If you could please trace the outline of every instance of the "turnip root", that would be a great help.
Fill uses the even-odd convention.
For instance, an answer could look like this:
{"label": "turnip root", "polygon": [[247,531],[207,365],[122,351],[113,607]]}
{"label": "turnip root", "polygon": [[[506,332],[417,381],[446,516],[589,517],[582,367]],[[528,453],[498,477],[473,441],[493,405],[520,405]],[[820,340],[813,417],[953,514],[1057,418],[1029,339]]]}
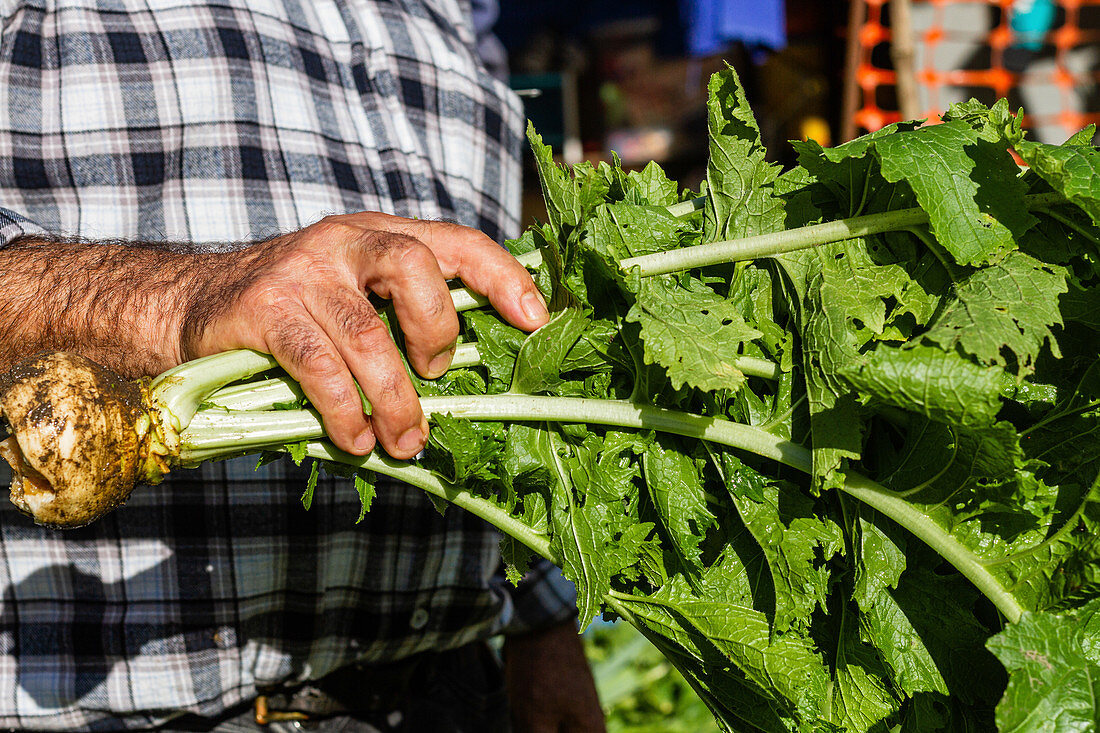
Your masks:
{"label": "turnip root", "polygon": [[[76,528],[90,523],[122,504],[138,484],[158,482],[186,453],[178,432],[190,422],[203,398],[226,383],[274,366],[272,358],[252,352],[237,352],[201,360],[170,371],[151,382],[130,382],[97,363],[73,353],[40,353],[17,364],[0,377],[0,418],[7,421],[11,435],[0,442],[0,456],[12,467],[11,501],[38,524],[56,528]],[[228,448],[240,452],[236,444]],[[222,454],[232,452],[223,446]]]}
{"label": "turnip root", "polygon": [[81,356],[67,353],[43,353],[17,364],[0,380],[0,412],[7,420],[13,434],[0,444],[0,454],[12,467],[11,501],[41,524],[52,527],[77,527],[87,524],[125,501],[139,480],[148,480],[162,472],[155,469],[160,457],[150,450],[151,422],[148,417],[141,385],[123,380],[110,371]]}

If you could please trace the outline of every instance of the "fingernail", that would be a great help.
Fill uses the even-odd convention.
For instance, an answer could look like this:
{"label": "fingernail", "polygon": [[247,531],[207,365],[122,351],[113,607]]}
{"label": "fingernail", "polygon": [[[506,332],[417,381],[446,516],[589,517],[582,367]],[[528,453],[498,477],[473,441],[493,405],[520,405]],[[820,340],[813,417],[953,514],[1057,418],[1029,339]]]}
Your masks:
{"label": "fingernail", "polygon": [[419,450],[423,439],[423,431],[419,428],[410,429],[400,436],[397,442],[397,448],[402,452],[409,452]]}
{"label": "fingernail", "polygon": [[455,352],[456,346],[452,345],[450,348],[436,355],[430,362],[428,366],[428,377],[433,379],[443,375],[449,368]]}
{"label": "fingernail", "polygon": [[353,446],[358,453],[365,453],[372,447],[373,437],[372,431],[368,429],[359,434],[354,440]]}
{"label": "fingernail", "polygon": [[529,292],[522,297],[521,304],[523,309],[528,318],[533,321],[543,321],[548,315],[547,307],[541,296],[541,293]]}

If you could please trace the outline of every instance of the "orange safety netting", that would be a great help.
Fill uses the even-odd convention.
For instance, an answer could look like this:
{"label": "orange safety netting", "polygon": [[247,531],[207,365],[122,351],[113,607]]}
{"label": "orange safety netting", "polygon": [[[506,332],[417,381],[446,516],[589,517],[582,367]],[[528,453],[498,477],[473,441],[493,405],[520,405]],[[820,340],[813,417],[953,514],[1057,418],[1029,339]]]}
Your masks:
{"label": "orange safety netting", "polygon": [[[914,0],[914,6],[932,14],[931,22],[915,29],[913,41],[917,49],[915,69],[916,82],[921,92],[921,117],[934,119],[959,97],[947,93],[953,88],[990,90],[995,98],[1005,97],[1026,83],[1057,87],[1058,106],[1044,105],[1044,109],[1027,109],[1024,124],[1028,127],[1058,125],[1069,135],[1090,123],[1100,123],[1100,109],[1089,109],[1081,100],[1095,88],[1100,75],[1095,69],[1074,70],[1068,61],[1071,51],[1100,41],[1100,30],[1082,28],[1079,22],[1082,10],[1090,10],[1089,6],[1100,8],[1100,0],[1058,0],[1058,20],[1046,35],[1043,44],[1054,63],[1041,71],[1014,71],[1004,67],[1005,51],[1015,41],[1008,22],[1013,0]],[[892,94],[879,92],[896,85],[896,72],[889,66],[889,59],[874,51],[891,41],[891,31],[882,11],[888,0],[864,0],[867,12],[859,34],[859,62],[855,77],[862,97],[854,118],[855,125],[863,131],[872,131],[901,118],[897,109],[891,109]],[[952,35],[988,49],[989,68],[936,68],[936,49],[941,43],[953,41]],[[978,4],[990,8],[991,27],[965,30],[951,29],[944,18],[956,6]]]}

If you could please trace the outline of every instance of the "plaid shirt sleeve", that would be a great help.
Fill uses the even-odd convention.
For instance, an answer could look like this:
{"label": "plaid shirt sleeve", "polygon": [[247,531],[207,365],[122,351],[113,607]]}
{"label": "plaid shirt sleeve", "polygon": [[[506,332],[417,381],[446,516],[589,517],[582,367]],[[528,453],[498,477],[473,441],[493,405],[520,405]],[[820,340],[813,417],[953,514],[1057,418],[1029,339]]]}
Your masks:
{"label": "plaid shirt sleeve", "polygon": [[3,247],[16,238],[27,235],[40,235],[45,234],[45,230],[41,227],[20,214],[0,207],[0,247]]}
{"label": "plaid shirt sleeve", "polygon": [[528,572],[515,587],[506,579],[502,567],[494,578],[494,583],[505,586],[513,602],[513,615],[503,630],[506,635],[518,635],[533,632],[563,623],[577,616],[576,593],[574,584],[563,576],[561,570],[547,560],[541,558],[532,562]]}

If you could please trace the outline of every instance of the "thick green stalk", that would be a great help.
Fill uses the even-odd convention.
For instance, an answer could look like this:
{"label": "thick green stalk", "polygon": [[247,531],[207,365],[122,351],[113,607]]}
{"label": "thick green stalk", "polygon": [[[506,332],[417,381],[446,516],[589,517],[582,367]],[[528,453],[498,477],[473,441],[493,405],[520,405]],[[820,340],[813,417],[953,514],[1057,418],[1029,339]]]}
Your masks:
{"label": "thick green stalk", "polygon": [[[619,265],[624,271],[637,267],[641,276],[652,276],[723,263],[741,261],[776,255],[825,244],[892,231],[897,231],[928,222],[928,217],[922,208],[910,208],[860,216],[761,235],[682,248],[622,260]],[[1064,197],[1056,192],[1027,196],[1029,208],[1045,207],[1055,203],[1064,202]]]}
{"label": "thick green stalk", "polygon": [[164,428],[166,445],[171,449],[176,449],[175,436],[186,427],[207,397],[224,386],[278,366],[277,361],[272,356],[251,350],[234,350],[190,361],[169,370],[158,376],[150,385],[150,401],[160,414],[160,421]]}
{"label": "thick green stalk", "polygon": [[[282,405],[299,402],[303,397],[300,387],[293,379],[285,376],[277,376],[263,381],[231,386],[220,390],[207,398],[204,404],[230,410],[253,411],[274,409]],[[779,365],[771,361],[755,357],[743,356],[734,360],[734,365],[746,375],[771,380],[778,379],[781,372]],[[480,365],[480,357],[476,342],[458,345],[451,368],[461,368]]]}
{"label": "thick green stalk", "polygon": [[484,396],[422,397],[421,404],[425,414],[443,414],[474,420],[538,422],[542,421],[582,423],[655,430],[713,442],[750,451],[805,472],[811,471],[812,463],[809,452],[800,445],[750,426],[719,418],[697,415],[623,401],[579,398],[503,394]]}
{"label": "thick green stalk", "polygon": [[235,455],[261,449],[269,446],[293,443],[325,437],[325,432],[321,416],[314,410],[230,411],[214,408],[198,411],[182,434],[179,455],[182,465],[189,466],[224,455]]}
{"label": "thick green stalk", "polygon": [[[811,452],[800,445],[757,428],[722,419],[613,400],[502,394],[498,395],[430,397],[420,399],[425,414],[444,414],[472,420],[583,423],[659,431],[709,441],[766,457],[805,473],[812,472]],[[193,424],[180,438],[188,448],[183,461],[190,463],[226,455],[233,455],[267,446],[311,440],[324,435],[321,417],[313,410],[280,410],[263,413],[237,413],[218,409],[200,412]],[[942,555],[989,598],[1010,621],[1018,620],[1024,608],[977,556],[926,515],[884,487],[861,475],[850,473],[842,490],[900,524]],[[472,496],[462,501],[469,503],[478,499]]]}
{"label": "thick green stalk", "polygon": [[519,520],[511,516],[508,511],[492,502],[443,480],[429,471],[406,462],[398,461],[376,452],[363,456],[348,454],[323,441],[307,443],[306,455],[312,458],[335,462],[380,473],[418,487],[430,494],[437,496],[485,520],[510,536],[522,542],[538,554],[556,563],[560,563],[551,550],[549,538],[537,532]]}
{"label": "thick green stalk", "polygon": [[991,600],[1010,622],[1017,622],[1025,609],[978,557],[927,516],[883,486],[859,474],[847,472],[843,491],[890,518],[923,541],[949,562]]}
{"label": "thick green stalk", "polygon": [[280,409],[284,406],[296,407],[306,398],[298,382],[287,375],[277,375],[262,381],[229,386],[222,389],[209,396],[204,405],[235,411],[254,411]]}
{"label": "thick green stalk", "polygon": [[706,196],[701,196],[690,200],[682,202],[666,207],[667,211],[674,217],[683,217],[693,213],[702,209],[705,205],[707,198]]}
{"label": "thick green stalk", "polygon": [[[255,411],[277,409],[283,406],[293,406],[300,403],[304,398],[304,394],[296,381],[284,374],[261,381],[229,386],[219,390],[205,399],[203,404],[235,411]],[[458,343],[450,368],[455,369],[476,366],[482,362],[477,342]],[[751,375],[756,371],[765,372],[779,368],[767,360],[755,359],[744,372]]]}
{"label": "thick green stalk", "polygon": [[[800,445],[753,427],[723,419],[691,414],[623,401],[562,397],[502,394],[496,395],[429,397],[421,398],[424,414],[444,414],[474,420],[538,422],[543,421],[583,423],[663,431],[743,449],[806,472],[811,471],[812,463],[809,452]],[[186,460],[201,452],[205,457],[213,449],[225,448],[227,453],[236,454],[243,448],[315,439],[324,435],[322,419],[314,410],[276,410],[264,412],[237,412],[215,408],[199,412],[180,438],[187,450],[180,455]]]}
{"label": "thick green stalk", "polygon": [[766,359],[748,356],[740,356],[735,358],[734,365],[737,369],[747,376],[753,376],[772,381],[778,380],[782,372],[779,364]]}
{"label": "thick green stalk", "polygon": [[[892,231],[898,231],[928,223],[928,215],[918,207],[859,216],[761,235],[692,246],[624,259],[619,263],[624,272],[636,267],[642,277],[665,274],[718,264],[773,256],[825,244]],[[456,308],[461,311],[484,306],[488,303],[483,297],[462,288],[451,291]],[[1058,192],[1026,196],[1029,208],[1044,209],[1066,201]],[[540,252],[536,251],[519,257],[528,268],[538,267],[542,260]],[[694,201],[681,203],[667,208],[675,215],[681,216],[694,210]]]}

